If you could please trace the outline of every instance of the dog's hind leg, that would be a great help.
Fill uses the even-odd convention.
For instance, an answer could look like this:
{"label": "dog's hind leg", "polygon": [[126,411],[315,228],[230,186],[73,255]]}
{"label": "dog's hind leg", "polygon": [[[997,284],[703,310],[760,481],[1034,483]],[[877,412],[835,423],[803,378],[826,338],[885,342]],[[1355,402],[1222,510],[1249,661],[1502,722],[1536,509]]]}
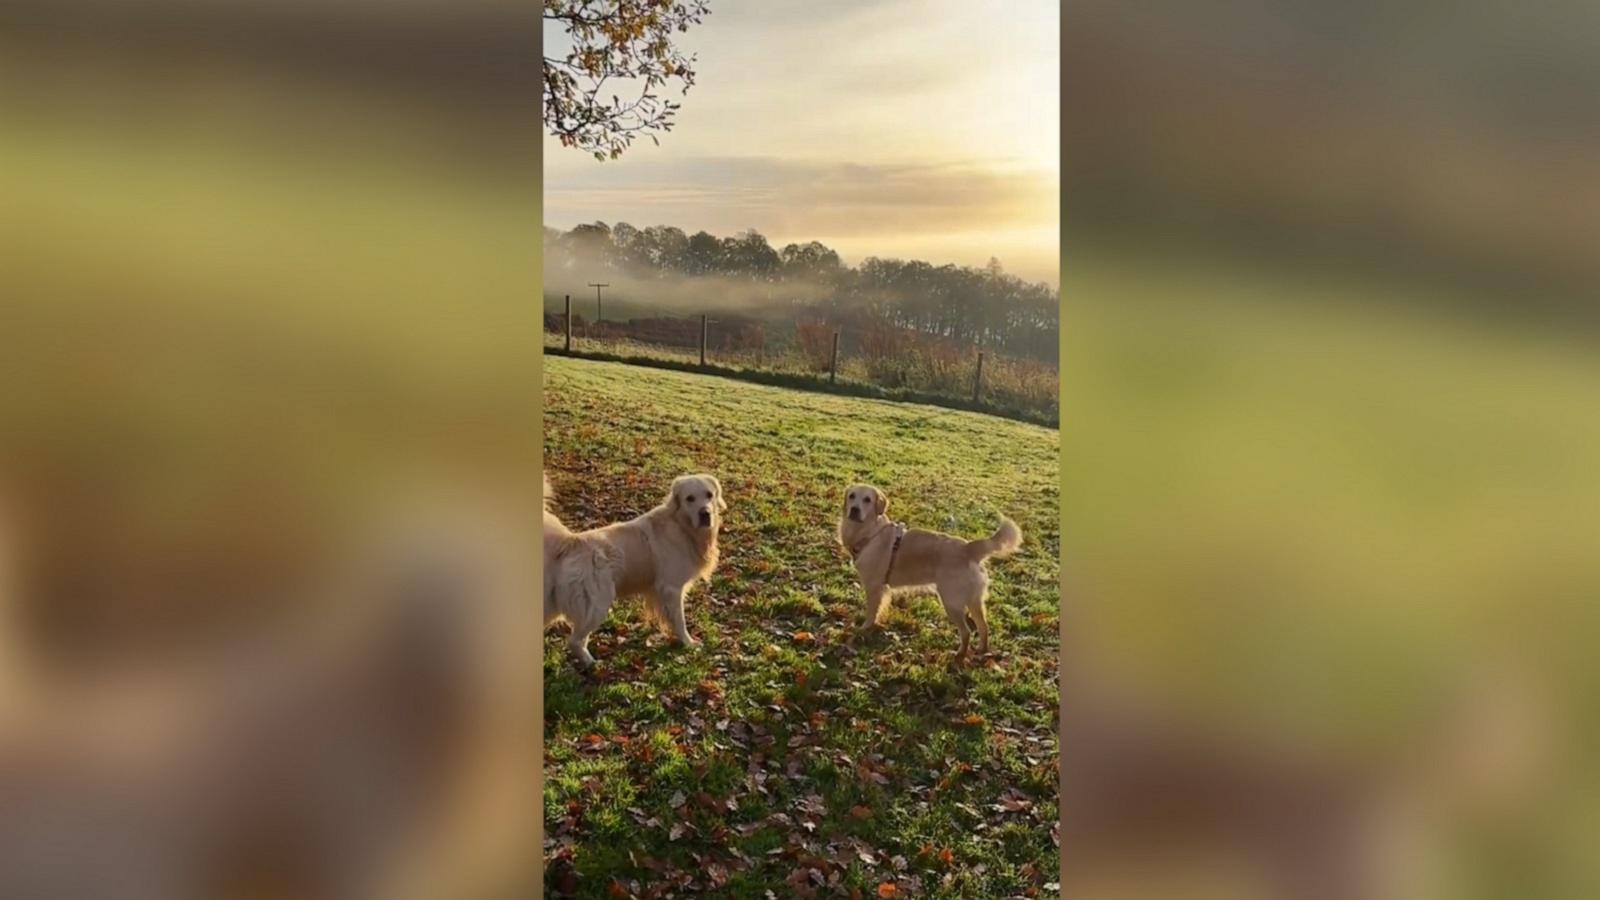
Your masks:
{"label": "dog's hind leg", "polygon": [[[943,573],[935,586],[948,617],[961,639],[958,659],[964,662],[969,654],[971,640],[974,630],[984,635],[985,647],[987,627],[982,606],[987,583],[982,574],[963,569],[956,571]],[[970,614],[973,618],[976,628],[969,627],[968,618]]]}
{"label": "dog's hind leg", "polygon": [[978,651],[980,656],[988,654],[989,648],[989,625],[987,621],[986,604],[986,592],[979,594],[976,603],[970,607],[967,614],[974,622],[979,635],[979,646]]}
{"label": "dog's hind leg", "polygon": [[701,642],[691,636],[687,629],[685,607],[685,597],[688,585],[657,585],[656,590],[657,600],[678,643],[686,647],[698,646]]}
{"label": "dog's hind leg", "polygon": [[591,585],[592,593],[587,603],[574,604],[581,607],[568,616],[572,629],[568,639],[569,650],[576,663],[585,668],[593,666],[595,661],[587,646],[590,636],[604,621],[615,598],[614,588],[608,583],[598,582]]}
{"label": "dog's hind leg", "polygon": [[946,610],[948,619],[956,630],[961,639],[960,648],[956,659],[963,664],[968,656],[970,646],[971,632],[967,623],[966,609],[946,604]]}

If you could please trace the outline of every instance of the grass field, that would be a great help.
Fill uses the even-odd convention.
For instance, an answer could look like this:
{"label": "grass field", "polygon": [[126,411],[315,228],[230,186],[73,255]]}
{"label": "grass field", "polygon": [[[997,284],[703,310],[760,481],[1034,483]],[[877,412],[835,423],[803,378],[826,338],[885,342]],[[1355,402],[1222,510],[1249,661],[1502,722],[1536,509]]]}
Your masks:
{"label": "grass field", "polygon": [[[545,645],[546,887],[551,892],[603,897],[704,891],[725,896],[911,896],[990,897],[1053,895],[1057,878],[1058,432],[978,414],[785,390],[710,377],[591,361],[545,358],[545,460],[557,492],[556,509],[575,528],[631,517],[657,503],[674,475],[703,470],[720,476],[729,500],[718,572],[689,596],[690,631],[705,642],[697,651],[678,650],[642,626],[639,602],[622,601],[590,645],[601,661],[594,677],[574,672],[555,633]],[[1022,552],[991,564],[995,655],[985,666],[952,670],[955,637],[931,595],[896,600],[883,634],[852,653],[842,645],[864,604],[853,571],[832,538],[845,484],[868,479],[888,492],[894,518],[974,537],[990,533],[1000,511],[1014,517],[1026,535]]]}
{"label": "grass field", "polygon": [[[900,355],[881,357],[877,363],[842,348],[835,379],[829,379],[825,357],[818,366],[796,346],[781,343],[777,348],[734,350],[718,348],[708,352],[707,363],[727,376],[806,389],[908,401],[956,409],[974,410],[1030,423],[1058,427],[1060,410],[1058,398],[1059,372],[1054,366],[1026,359],[986,354],[980,400],[975,405],[972,397],[976,360],[972,353],[932,355],[926,348],[906,347]],[[579,354],[648,365],[664,363],[670,368],[698,365],[699,348],[621,337],[574,336],[573,350]],[[546,330],[542,342],[547,353],[561,350],[565,342],[562,333]]]}

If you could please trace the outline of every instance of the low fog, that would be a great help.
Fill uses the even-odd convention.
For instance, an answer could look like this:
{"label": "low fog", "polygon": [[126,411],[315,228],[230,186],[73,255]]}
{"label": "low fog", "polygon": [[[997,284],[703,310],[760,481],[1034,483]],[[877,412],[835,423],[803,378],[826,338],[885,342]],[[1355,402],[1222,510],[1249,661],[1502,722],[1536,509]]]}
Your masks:
{"label": "low fog", "polygon": [[[846,266],[836,251],[816,241],[775,248],[754,229],[723,238],[702,231],[692,235],[672,226],[637,227],[599,222],[564,231],[544,229],[544,299],[546,313],[562,313],[566,297],[572,297],[574,315],[585,320],[704,314],[745,317],[771,324],[801,315],[837,322],[881,321],[943,339],[1052,363],[1058,355],[1059,292],[1044,283],[1030,283],[1007,272],[997,257],[982,268],[868,257],[854,267]],[[604,284],[597,302],[595,283]]]}

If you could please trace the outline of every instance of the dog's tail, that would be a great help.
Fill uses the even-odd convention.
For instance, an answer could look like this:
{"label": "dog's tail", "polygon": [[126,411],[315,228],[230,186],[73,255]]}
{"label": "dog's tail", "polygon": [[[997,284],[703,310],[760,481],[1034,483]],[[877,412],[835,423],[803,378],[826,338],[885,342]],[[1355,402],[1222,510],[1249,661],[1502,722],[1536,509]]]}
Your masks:
{"label": "dog's tail", "polygon": [[1018,526],[1009,518],[1002,516],[1000,524],[995,533],[987,538],[968,542],[966,547],[969,557],[974,561],[981,561],[991,556],[1003,556],[1008,555],[1018,549],[1022,542],[1022,534]]}

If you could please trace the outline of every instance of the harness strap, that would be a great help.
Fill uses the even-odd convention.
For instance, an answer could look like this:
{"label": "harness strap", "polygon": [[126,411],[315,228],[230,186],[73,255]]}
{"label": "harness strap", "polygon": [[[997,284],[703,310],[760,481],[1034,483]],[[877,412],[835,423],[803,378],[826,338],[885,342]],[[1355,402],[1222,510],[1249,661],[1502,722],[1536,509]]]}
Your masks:
{"label": "harness strap", "polygon": [[908,527],[903,523],[897,522],[893,523],[895,532],[888,564],[885,571],[884,579],[887,583],[889,575],[892,571],[895,559],[902,540],[906,533]]}
{"label": "harness strap", "polygon": [[[894,538],[891,548],[890,565],[892,569],[893,560],[898,551],[900,544],[908,529],[904,523],[896,522],[892,524],[895,530]],[[871,542],[881,530],[868,538],[866,542],[858,547],[846,545],[846,549],[850,553],[852,560],[857,559],[861,551],[865,549],[866,544]]]}

